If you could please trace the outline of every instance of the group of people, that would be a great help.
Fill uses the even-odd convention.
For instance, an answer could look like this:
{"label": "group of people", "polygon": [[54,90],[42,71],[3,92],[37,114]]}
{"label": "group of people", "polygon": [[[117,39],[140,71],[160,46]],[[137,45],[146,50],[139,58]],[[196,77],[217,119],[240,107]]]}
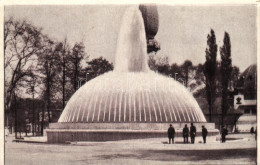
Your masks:
{"label": "group of people", "polygon": [[[187,126],[187,124],[185,124],[185,127],[184,127],[182,132],[184,140],[184,143],[188,143],[188,138],[190,134],[191,142],[193,144],[194,144],[197,131],[195,126],[194,126],[192,122],[190,128],[190,130]],[[169,145],[171,142],[174,143],[175,131],[175,130],[171,123],[170,126],[168,130]],[[202,132],[203,142],[206,143],[206,138],[208,133],[207,129],[203,126],[202,127]]]}
{"label": "group of people", "polygon": [[[195,126],[191,122],[190,130],[187,126],[187,124],[185,124],[185,127],[184,127],[182,132],[184,140],[184,143],[188,143],[188,138],[190,135],[191,141],[191,143],[194,144],[197,131]],[[175,130],[171,123],[170,126],[168,130],[169,145],[171,142],[174,143],[175,131]],[[226,139],[226,135],[228,135],[228,131],[223,125],[221,132],[221,142],[224,143],[225,143]],[[202,133],[203,143],[206,143],[206,138],[208,134],[208,132],[206,128],[202,124]]]}

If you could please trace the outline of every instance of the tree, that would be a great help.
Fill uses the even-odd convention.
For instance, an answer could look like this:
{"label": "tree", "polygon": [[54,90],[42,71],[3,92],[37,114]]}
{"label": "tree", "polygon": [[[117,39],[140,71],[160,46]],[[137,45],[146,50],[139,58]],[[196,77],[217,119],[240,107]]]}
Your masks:
{"label": "tree", "polygon": [[186,60],[183,64],[182,67],[184,71],[185,79],[185,86],[188,87],[189,72],[189,71],[192,66],[192,62],[190,60]]}
{"label": "tree", "polygon": [[196,81],[196,82],[198,85],[205,84],[206,84],[206,82],[204,72],[204,65],[200,64],[198,64],[195,68],[196,72],[195,70],[195,77],[194,77]]}
{"label": "tree", "polygon": [[72,51],[72,53],[70,57],[71,65],[72,66],[71,73],[71,77],[72,75],[71,79],[72,85],[73,83],[74,91],[78,90],[77,89],[77,84],[79,80],[80,73],[82,70],[81,65],[80,65],[83,58],[84,58],[85,54],[85,49],[84,51],[85,47],[84,45],[81,41],[81,43],[76,43],[73,48]]}
{"label": "tree", "polygon": [[232,68],[231,79],[229,86],[230,89],[234,89],[237,85],[237,82],[239,77],[240,71],[238,67],[237,66],[233,66]]}
{"label": "tree", "polygon": [[213,30],[211,28],[210,34],[208,34],[207,39],[207,43],[208,47],[207,47],[205,52],[206,54],[206,60],[204,66],[204,72],[203,70],[206,80],[206,90],[207,98],[209,109],[209,119],[211,123],[212,114],[212,110],[214,106],[215,99],[216,85],[216,74],[217,64],[216,60],[217,52],[217,47],[215,34]]}
{"label": "tree", "polygon": [[16,21],[11,18],[5,21],[4,34],[4,42],[5,64],[4,63],[5,71],[5,110],[7,113],[10,109],[10,107],[16,107],[10,105],[16,101],[11,101],[14,99],[16,90],[19,89],[18,87],[23,85],[23,81],[31,74],[34,69],[35,65],[35,61],[39,52],[42,48],[42,38],[41,29],[37,28],[25,21]]}
{"label": "tree", "polygon": [[88,73],[88,82],[91,78],[92,79],[100,75],[105,73],[106,72],[113,70],[113,64],[108,61],[104,58],[102,57],[98,57],[100,58],[92,59],[92,60],[87,62],[88,65],[85,70],[85,73]]}
{"label": "tree", "polygon": [[51,104],[55,97],[58,97],[58,86],[61,86],[58,82],[58,74],[56,73],[59,73],[61,69],[59,63],[60,62],[59,53],[62,49],[62,45],[58,43],[56,44],[52,41],[46,37],[45,36],[44,45],[45,45],[43,50],[42,51],[39,56],[39,65],[41,65],[41,67],[39,70],[43,77],[42,77],[44,85],[43,93],[43,99],[45,102],[45,106],[47,110],[49,123],[50,121],[51,123],[51,114],[50,112]]}
{"label": "tree", "polygon": [[168,57],[156,57],[152,55],[149,56],[148,64],[150,69],[154,71],[158,72],[164,75],[169,75],[170,73],[170,67]]}
{"label": "tree", "polygon": [[228,88],[231,78],[232,69],[231,50],[231,46],[229,34],[226,31],[225,33],[223,42],[223,46],[220,48],[221,62],[220,70],[221,74],[222,95],[222,103],[221,107],[222,111],[222,118],[221,123],[223,127],[223,121],[224,117],[226,114],[229,107],[228,106]]}
{"label": "tree", "polygon": [[64,110],[66,98],[66,87],[65,89],[67,82],[68,72],[70,69],[69,60],[70,54],[70,50],[69,46],[67,42],[67,38],[65,38],[63,42],[59,43],[60,50],[58,54],[59,54],[60,58],[59,64],[62,70],[60,80],[62,88],[62,107]]}
{"label": "tree", "polygon": [[[26,86],[28,86],[27,91],[26,89],[26,93],[30,94],[31,96],[32,94],[32,110],[33,114],[32,123],[32,131],[34,137],[36,130],[36,126],[35,117],[36,119],[35,112],[35,94],[39,93],[36,91],[38,90],[36,90],[39,85],[40,81],[39,83],[39,77],[37,75],[33,74],[32,73],[30,77],[27,81]],[[38,117],[38,112],[37,115]]]}

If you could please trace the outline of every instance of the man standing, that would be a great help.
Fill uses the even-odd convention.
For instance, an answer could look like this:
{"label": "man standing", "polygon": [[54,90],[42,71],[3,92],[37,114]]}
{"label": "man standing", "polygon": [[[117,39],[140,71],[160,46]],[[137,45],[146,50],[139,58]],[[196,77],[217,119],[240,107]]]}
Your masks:
{"label": "man standing", "polygon": [[187,126],[187,124],[185,124],[185,127],[183,129],[183,133],[184,143],[188,143],[188,136],[189,130]]}
{"label": "man standing", "polygon": [[228,131],[223,125],[221,134],[222,138],[222,143],[225,143],[226,139],[226,135],[228,135]]}
{"label": "man standing", "polygon": [[194,144],[195,140],[196,132],[196,128],[193,124],[192,122],[191,124],[190,131],[191,143]]}
{"label": "man standing", "polygon": [[252,136],[254,133],[254,127],[251,127],[250,132]]}
{"label": "man standing", "polygon": [[170,124],[170,126],[168,130],[168,131],[169,145],[172,139],[172,144],[174,144],[174,140],[175,130],[172,126],[172,124]]}
{"label": "man standing", "polygon": [[203,142],[206,143],[206,137],[208,132],[206,128],[203,126],[202,127],[202,132]]}

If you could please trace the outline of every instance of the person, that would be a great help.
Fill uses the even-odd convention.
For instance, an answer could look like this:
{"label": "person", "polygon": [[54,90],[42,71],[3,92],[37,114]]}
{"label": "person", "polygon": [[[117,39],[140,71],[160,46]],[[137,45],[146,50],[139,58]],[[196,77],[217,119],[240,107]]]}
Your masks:
{"label": "person", "polygon": [[194,144],[195,140],[196,132],[196,128],[193,124],[192,122],[191,124],[190,131],[191,143]]}
{"label": "person", "polygon": [[251,127],[250,132],[252,136],[254,133],[254,127]]}
{"label": "person", "polygon": [[184,143],[188,143],[188,136],[189,130],[187,126],[187,124],[185,124],[185,127],[183,129],[183,133]]}
{"label": "person", "polygon": [[228,131],[223,125],[221,134],[222,136],[222,143],[225,143],[226,139],[226,135],[228,135]]}
{"label": "person", "polygon": [[203,142],[206,143],[206,138],[208,133],[207,129],[203,126],[202,127],[202,132]]}
{"label": "person", "polygon": [[171,142],[172,139],[172,144],[174,144],[174,140],[175,132],[174,126],[173,128],[171,123],[170,126],[168,130],[168,131],[169,145]]}

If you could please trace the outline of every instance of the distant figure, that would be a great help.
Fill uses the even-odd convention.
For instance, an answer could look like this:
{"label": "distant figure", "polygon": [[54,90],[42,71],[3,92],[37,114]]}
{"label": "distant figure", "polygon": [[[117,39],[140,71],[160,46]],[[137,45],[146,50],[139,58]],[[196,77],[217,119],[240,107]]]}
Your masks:
{"label": "distant figure", "polygon": [[188,143],[188,136],[189,130],[187,126],[187,124],[185,124],[185,127],[183,129],[183,133],[184,143]]}
{"label": "distant figure", "polygon": [[202,132],[203,142],[206,143],[206,138],[208,133],[207,129],[203,126],[202,127]]}
{"label": "distant figure", "polygon": [[192,122],[191,124],[190,131],[191,143],[194,144],[195,140],[196,132],[196,128],[193,124]]}
{"label": "distant figure", "polygon": [[175,130],[172,126],[172,124],[170,124],[170,126],[168,130],[168,131],[169,145],[171,142],[172,139],[172,144],[174,144],[174,142]]}
{"label": "distant figure", "polygon": [[250,132],[252,135],[256,132],[254,132],[254,127],[251,127]]}
{"label": "distant figure", "polygon": [[223,125],[221,134],[222,138],[222,143],[225,143],[226,139],[226,135],[228,135],[228,131]]}

